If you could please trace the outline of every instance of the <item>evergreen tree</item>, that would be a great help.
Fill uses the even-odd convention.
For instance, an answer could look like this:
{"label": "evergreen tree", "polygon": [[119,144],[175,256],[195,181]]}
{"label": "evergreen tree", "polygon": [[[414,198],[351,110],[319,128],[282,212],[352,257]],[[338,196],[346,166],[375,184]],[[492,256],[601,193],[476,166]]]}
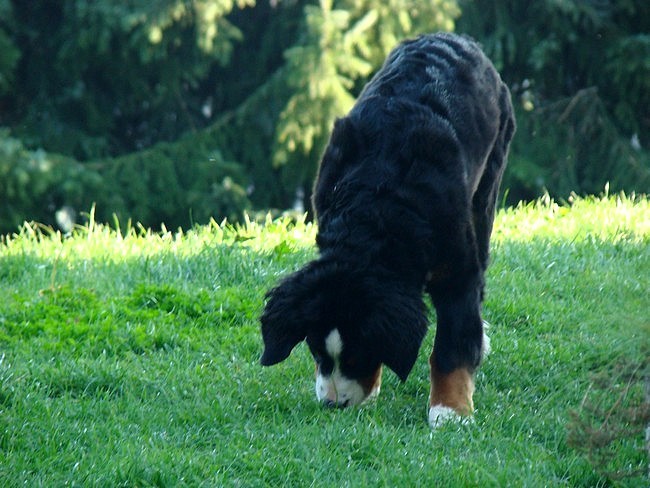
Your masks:
{"label": "evergreen tree", "polygon": [[335,119],[344,115],[351,107],[357,94],[373,72],[379,69],[389,51],[402,39],[422,33],[440,30],[453,30],[454,20],[460,13],[455,1],[439,0],[428,2],[408,0],[343,0],[336,2],[332,0],[320,0],[318,5],[307,5],[304,10],[305,25],[303,35],[298,44],[285,52],[288,67],[287,82],[294,92],[281,115],[277,127],[277,139],[273,160],[275,166],[288,166],[283,173],[286,185],[295,187],[305,195],[305,208],[309,208],[308,199],[318,163]]}
{"label": "evergreen tree", "polygon": [[69,204],[84,213],[97,201],[97,217],[108,221],[116,211],[124,222],[130,216],[148,225],[187,226],[213,216],[237,218],[242,209],[287,208],[293,204],[298,189],[304,192],[305,209],[318,162],[335,119],[348,112],[360,90],[400,40],[425,32],[456,29],[478,38],[510,86],[518,109],[518,126],[503,187],[509,187],[511,200],[534,197],[547,188],[553,196],[566,197],[571,192],[600,193],[609,180],[611,190],[650,192],[650,35],[650,2],[639,0],[572,0],[560,2],[519,2],[515,0],[145,0],[118,2],[106,0],[0,0],[0,231],[14,228],[24,218],[53,223],[55,211]]}
{"label": "evergreen tree", "polygon": [[[254,0],[155,0],[124,2],[97,0],[0,0],[0,48],[7,37],[19,53],[19,58],[7,72],[20,81],[11,92],[0,93],[0,125],[11,126],[14,134],[31,147],[62,153],[82,160],[118,155],[145,148],[161,140],[174,140],[185,131],[201,128],[209,121],[203,114],[208,99],[199,89],[202,81],[217,66],[225,66],[230,62],[234,47],[242,38],[241,31],[226,17],[234,9],[254,5]],[[0,68],[4,64],[12,65],[12,55],[5,53],[0,56]]]}
{"label": "evergreen tree", "polygon": [[532,198],[547,190],[555,197],[567,198],[572,191],[585,194],[602,192],[609,181],[611,190],[650,192],[650,119],[647,115],[650,99],[650,3],[643,0],[620,1],[610,0],[572,0],[561,2],[521,2],[514,0],[466,0],[461,2],[463,13],[457,27],[479,38],[518,100],[518,132],[513,142],[509,167],[504,178],[504,187],[510,187],[511,201]]}

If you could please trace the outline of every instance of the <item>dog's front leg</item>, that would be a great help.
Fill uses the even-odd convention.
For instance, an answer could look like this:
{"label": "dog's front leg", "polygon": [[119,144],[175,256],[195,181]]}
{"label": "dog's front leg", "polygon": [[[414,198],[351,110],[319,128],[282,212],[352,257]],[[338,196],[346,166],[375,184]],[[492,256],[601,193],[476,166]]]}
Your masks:
{"label": "dog's front leg", "polygon": [[471,284],[453,292],[441,292],[432,294],[437,313],[437,328],[433,351],[429,359],[430,367],[431,387],[429,401],[429,421],[432,427],[437,427],[443,422],[451,418],[461,419],[469,417],[474,411],[473,395],[474,391],[474,373],[480,362],[488,340],[484,337],[482,321],[480,315],[480,280],[469,280]]}

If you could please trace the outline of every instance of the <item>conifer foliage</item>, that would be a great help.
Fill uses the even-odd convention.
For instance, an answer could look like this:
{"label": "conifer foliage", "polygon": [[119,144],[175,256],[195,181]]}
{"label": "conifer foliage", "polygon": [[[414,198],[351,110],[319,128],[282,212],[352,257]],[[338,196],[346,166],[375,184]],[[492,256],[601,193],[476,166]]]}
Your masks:
{"label": "conifer foliage", "polygon": [[605,0],[525,3],[508,0],[142,0],[123,2],[104,0],[0,0],[0,232],[13,232],[24,219],[56,225],[56,213],[67,207],[82,215],[94,204],[98,220],[140,221],[145,226],[187,227],[214,218],[238,219],[244,210],[286,209],[294,205],[298,193],[307,202],[316,168],[334,120],[345,114],[364,85],[399,41],[423,32],[456,29],[480,40],[512,89],[519,114],[519,126],[504,183],[512,200],[534,197],[545,190],[562,199],[572,193],[599,193],[609,181],[612,190],[650,191],[650,122],[647,109],[650,105],[650,9],[647,2]]}

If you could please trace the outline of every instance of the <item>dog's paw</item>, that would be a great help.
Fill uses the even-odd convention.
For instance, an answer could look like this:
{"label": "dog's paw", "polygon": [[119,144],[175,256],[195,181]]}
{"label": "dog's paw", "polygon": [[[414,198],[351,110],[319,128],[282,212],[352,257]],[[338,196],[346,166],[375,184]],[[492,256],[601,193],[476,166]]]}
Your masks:
{"label": "dog's paw", "polygon": [[429,424],[432,429],[436,429],[448,423],[453,423],[459,425],[466,425],[473,422],[473,417],[459,414],[452,408],[442,405],[434,405],[429,408],[428,418]]}

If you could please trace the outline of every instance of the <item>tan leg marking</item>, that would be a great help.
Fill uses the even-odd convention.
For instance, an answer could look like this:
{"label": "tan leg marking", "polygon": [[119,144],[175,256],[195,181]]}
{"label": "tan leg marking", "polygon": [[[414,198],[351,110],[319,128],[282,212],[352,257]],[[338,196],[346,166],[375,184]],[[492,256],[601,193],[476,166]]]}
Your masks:
{"label": "tan leg marking", "polygon": [[381,386],[382,376],[382,365],[376,370],[374,374],[367,378],[361,379],[359,381],[367,397],[378,394]]}
{"label": "tan leg marking", "polygon": [[438,372],[434,365],[433,353],[430,358],[431,376],[431,388],[430,393],[429,406],[432,407],[439,405],[453,409],[457,414],[466,416],[471,415],[474,409],[473,400],[474,384],[473,375],[467,368],[460,368],[455,370],[448,374],[442,374]]}

